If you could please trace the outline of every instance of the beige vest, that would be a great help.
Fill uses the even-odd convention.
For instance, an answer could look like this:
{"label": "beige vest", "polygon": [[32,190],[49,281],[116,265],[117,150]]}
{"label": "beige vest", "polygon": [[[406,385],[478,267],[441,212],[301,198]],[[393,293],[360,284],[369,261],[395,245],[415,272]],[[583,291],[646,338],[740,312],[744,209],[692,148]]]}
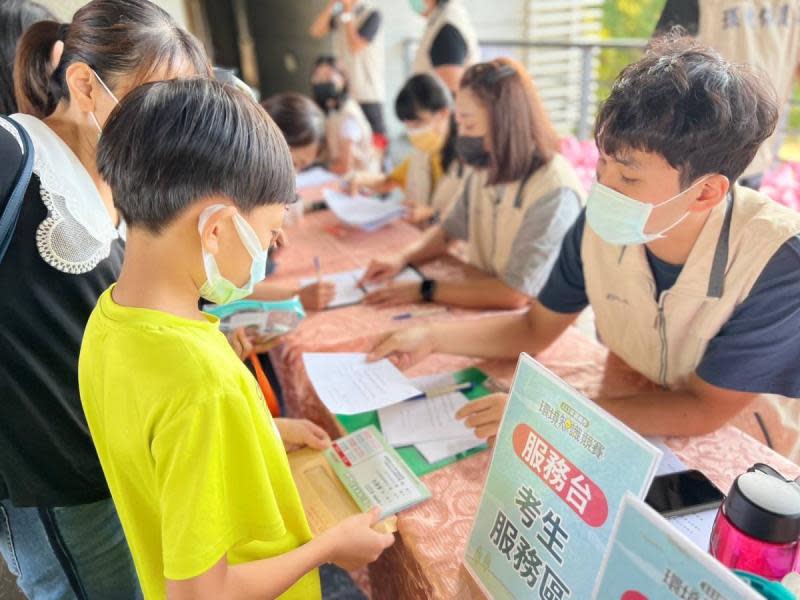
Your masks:
{"label": "beige vest", "polygon": [[562,188],[572,189],[583,199],[583,188],[573,168],[562,155],[557,154],[550,162],[522,181],[504,185],[486,186],[487,169],[475,170],[469,175],[464,185],[469,218],[468,260],[473,265],[494,276],[504,273],[511,255],[512,246],[528,209],[541,199]]}
{"label": "beige vest", "polygon": [[467,54],[464,67],[480,62],[480,54],[477,37],[466,9],[459,0],[450,0],[434,9],[433,13],[428,17],[428,21],[418,48],[413,66],[414,74],[427,73],[435,76],[435,70],[430,58],[430,51],[434,41],[441,28],[448,24],[456,28],[465,39],[467,46]]}
{"label": "beige vest", "polygon": [[433,184],[432,180],[433,176],[432,160],[431,155],[413,147],[408,157],[408,169],[406,174],[405,191],[407,199],[424,206],[430,206],[433,188]]}
{"label": "beige vest", "polygon": [[346,120],[353,119],[357,124],[360,131],[360,139],[353,144],[353,150],[355,161],[354,169],[363,170],[375,170],[377,160],[372,141],[372,130],[362,110],[353,98],[348,98],[340,109],[329,113],[326,122],[326,143],[329,160],[335,162],[341,155],[341,147],[343,140],[340,132]]}
{"label": "beige vest", "polygon": [[643,246],[620,247],[606,243],[587,225],[584,230],[581,252],[587,293],[596,318],[598,334],[607,346],[634,369],[662,386],[681,389],[700,362],[710,341],[730,318],[734,310],[748,295],[767,263],[783,243],[800,231],[800,214],[779,205],[764,195],[736,185],[731,198],[713,209],[674,286],[655,299],[656,288]]}
{"label": "beige vest", "polygon": [[[698,38],[703,43],[714,48],[731,63],[745,63],[753,66],[767,75],[776,89],[781,108],[785,106],[790,96],[793,76],[800,59],[800,0],[700,0],[700,14]],[[775,141],[774,135],[762,145],[754,160],[745,172],[745,176],[762,173],[769,168],[773,161],[773,148]]]}
{"label": "beige vest", "polygon": [[457,160],[453,160],[448,168],[442,175],[436,185],[432,193],[430,201],[430,205],[436,212],[440,216],[440,220],[444,220],[449,213],[462,192],[466,181],[472,168],[460,164]]}
{"label": "beige vest", "polygon": [[[376,35],[364,49],[357,53],[352,52],[348,43],[345,25],[337,15],[336,25],[332,32],[332,41],[334,54],[341,64],[348,77],[350,94],[358,103],[380,103],[385,100],[384,59],[384,27],[382,23]],[[367,2],[359,2],[353,11],[355,27],[357,31],[372,12],[373,6]]]}

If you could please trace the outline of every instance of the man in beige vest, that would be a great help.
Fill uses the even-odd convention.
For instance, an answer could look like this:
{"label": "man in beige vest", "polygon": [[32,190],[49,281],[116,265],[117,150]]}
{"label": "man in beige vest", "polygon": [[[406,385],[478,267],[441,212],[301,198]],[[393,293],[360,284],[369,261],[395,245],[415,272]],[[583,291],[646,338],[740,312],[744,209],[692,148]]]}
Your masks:
{"label": "man in beige vest", "polygon": [[458,88],[461,77],[465,69],[480,60],[478,41],[467,10],[459,0],[411,0],[411,8],[426,18],[427,22],[414,59],[413,68],[415,74],[426,73],[439,77],[446,87],[454,93]]}
{"label": "man in beige vest", "polygon": [[381,13],[365,0],[329,0],[325,7],[319,14],[310,28],[309,32],[312,37],[319,39],[331,34],[334,55],[347,76],[351,96],[360,106],[375,134],[386,135],[383,107],[385,100],[385,54],[383,27]]}
{"label": "man in beige vest", "polygon": [[[596,140],[601,151],[597,182],[590,193],[586,209],[566,237],[551,276],[527,314],[409,329],[380,341],[372,357],[396,354],[409,363],[434,352],[513,358],[523,351],[536,355],[554,342],[590,303],[595,312],[599,336],[612,352],[661,387],[658,391],[627,397],[595,397],[597,403],[642,434],[693,436],[716,430],[765,392],[800,398],[800,216],[752,190],[733,185],[774,128],[778,114],[774,93],[751,73],[722,59],[719,54],[684,37],[658,40],[642,59],[622,71],[596,121]],[[495,435],[505,399],[492,397],[471,404],[460,416],[484,438]]]}
{"label": "man in beige vest", "polygon": [[[791,95],[792,82],[800,61],[800,0],[668,0],[656,28],[656,34],[668,31],[672,26],[681,25],[701,42],[717,50],[732,63],[749,64],[766,74],[777,91],[780,107],[784,108]],[[762,145],[753,161],[744,172],[741,183],[758,190],[763,173],[770,168],[773,161],[776,136],[772,136]]]}

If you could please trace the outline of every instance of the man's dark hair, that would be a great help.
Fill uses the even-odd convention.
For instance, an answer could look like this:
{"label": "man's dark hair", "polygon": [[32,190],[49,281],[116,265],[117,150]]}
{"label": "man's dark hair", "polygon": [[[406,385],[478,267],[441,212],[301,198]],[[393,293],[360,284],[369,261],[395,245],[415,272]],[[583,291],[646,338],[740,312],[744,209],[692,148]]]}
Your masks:
{"label": "man's dark hair", "polygon": [[281,130],[289,146],[293,148],[299,148],[322,142],[325,131],[325,116],[319,108],[310,98],[295,92],[287,92],[272,96],[261,103],[264,108]]}
{"label": "man's dark hair", "polygon": [[243,92],[225,84],[204,77],[144,84],[129,93],[112,113],[103,130],[97,152],[97,163],[100,174],[112,189],[115,204],[129,227],[141,227],[157,234],[188,207],[199,200],[213,196],[223,196],[230,199],[244,214],[261,205],[291,203],[295,198],[295,178],[289,149],[280,131],[260,105]]}
{"label": "man's dark hair", "polygon": [[680,173],[681,186],[686,187],[705,174],[723,174],[732,182],[736,181],[753,159],[759,147],[774,131],[778,117],[778,105],[775,92],[768,79],[745,66],[728,63],[716,52],[683,35],[683,31],[678,28],[653,41],[641,59],[625,68],[615,82],[597,117],[595,128],[595,139],[601,151],[611,156],[624,156],[626,152],[639,151],[659,154]]}

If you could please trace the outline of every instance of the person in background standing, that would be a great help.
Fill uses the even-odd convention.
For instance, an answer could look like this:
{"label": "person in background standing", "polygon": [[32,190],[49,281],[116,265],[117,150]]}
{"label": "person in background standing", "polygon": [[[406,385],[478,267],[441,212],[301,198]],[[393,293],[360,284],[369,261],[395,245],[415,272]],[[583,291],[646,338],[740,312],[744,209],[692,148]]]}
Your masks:
{"label": "person in background standing", "polygon": [[480,55],[477,37],[466,9],[459,0],[409,0],[413,10],[427,19],[427,24],[420,42],[413,65],[414,73],[428,73],[438,76],[452,93],[458,90],[460,80],[466,68],[480,60]]}
{"label": "person in background standing", "polygon": [[53,20],[54,16],[44,7],[36,3],[25,0],[3,0],[0,4],[0,114],[9,115],[17,112],[17,106],[13,87],[13,66],[17,42],[27,28],[34,23],[43,20]]}
{"label": "person in background standing", "polygon": [[314,100],[326,114],[326,157],[329,169],[339,174],[343,174],[355,169],[360,170],[378,170],[379,161],[373,144],[371,127],[359,105],[349,95],[349,83],[343,70],[333,56],[321,56],[315,62],[311,78]]}
{"label": "person in background standing", "polygon": [[352,98],[359,104],[371,127],[374,134],[385,137],[386,131],[383,110],[385,99],[385,80],[384,39],[381,13],[369,2],[361,0],[329,0],[324,10],[320,12],[309,30],[310,35],[317,40],[331,34],[334,56],[341,65],[348,78]]}
{"label": "person in background standing", "polygon": [[[731,63],[750,65],[765,73],[777,91],[780,109],[784,108],[790,97],[793,78],[800,64],[800,0],[702,0],[668,0],[656,28],[655,35],[661,35],[675,26],[681,26],[702,43],[716,50]],[[769,169],[775,158],[773,151],[778,131],[764,142],[752,162],[743,173],[740,184],[759,190],[763,173]]]}

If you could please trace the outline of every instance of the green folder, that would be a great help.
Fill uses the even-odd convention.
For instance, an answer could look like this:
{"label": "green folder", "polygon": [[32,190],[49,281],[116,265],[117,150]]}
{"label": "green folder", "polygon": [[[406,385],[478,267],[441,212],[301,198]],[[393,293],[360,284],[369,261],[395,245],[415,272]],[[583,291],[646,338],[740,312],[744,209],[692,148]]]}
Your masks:
{"label": "green folder", "polygon": [[[415,475],[422,476],[447,466],[486,449],[486,444],[466,452],[460,453],[437,462],[433,463],[428,462],[420,452],[413,446],[408,446],[396,448],[397,451]],[[483,385],[488,378],[487,374],[476,368],[469,368],[452,374],[456,383],[472,383],[473,387],[465,393],[469,400],[474,400],[490,394],[490,390]],[[350,433],[368,426],[373,426],[381,430],[378,414],[378,410],[352,415],[335,415],[345,430]]]}

